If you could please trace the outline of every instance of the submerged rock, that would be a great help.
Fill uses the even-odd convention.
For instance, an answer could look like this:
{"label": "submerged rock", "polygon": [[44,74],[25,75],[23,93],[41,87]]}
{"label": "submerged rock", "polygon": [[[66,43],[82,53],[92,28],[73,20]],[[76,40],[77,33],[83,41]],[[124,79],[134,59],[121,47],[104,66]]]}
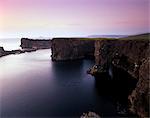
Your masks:
{"label": "submerged rock", "polygon": [[83,115],[79,118],[101,118],[99,115],[94,112],[89,112],[87,113],[83,113]]}

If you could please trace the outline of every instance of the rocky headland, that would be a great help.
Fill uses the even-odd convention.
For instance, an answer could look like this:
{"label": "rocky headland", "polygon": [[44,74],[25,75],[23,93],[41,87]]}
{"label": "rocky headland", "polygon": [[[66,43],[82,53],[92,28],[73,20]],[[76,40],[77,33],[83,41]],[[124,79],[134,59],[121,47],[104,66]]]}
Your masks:
{"label": "rocky headland", "polygon": [[[109,40],[103,39],[95,41],[95,54],[94,52],[95,58],[95,65],[87,72],[93,75],[97,80],[101,80],[101,75],[105,73],[106,73],[110,76],[109,80],[116,82],[118,82],[118,88],[114,90],[121,92],[116,94],[122,94],[120,95],[125,94],[122,90],[123,87],[127,87],[125,88],[127,89],[131,88],[126,97],[127,97],[128,101],[129,104],[128,104],[130,112],[131,112],[138,115],[138,116],[143,117],[149,116],[149,96],[150,98],[149,89],[149,79],[150,81],[149,74],[149,66],[150,58],[149,51],[150,53],[149,42],[150,34],[142,34],[144,35],[130,36],[126,38],[121,38],[117,40],[115,39],[107,39]],[[124,71],[132,77],[128,78],[123,75],[116,80],[115,81],[116,76],[114,76],[119,74],[120,70]],[[132,86],[132,84],[134,80],[134,84]],[[109,83],[105,83],[109,86]]]}
{"label": "rocky headland", "polygon": [[72,60],[88,58],[94,58],[94,42],[96,41],[92,40],[88,40],[83,38],[53,38],[52,40],[52,44],[51,48],[52,52],[52,60],[55,61],[59,61]]}
{"label": "rocky headland", "polygon": [[[107,88],[110,94],[116,94],[116,96],[123,96],[127,101],[128,110],[133,114],[143,117],[149,116],[149,79],[150,81],[149,74],[149,64],[150,58],[149,51],[150,53],[149,42],[150,34],[146,34],[139,35],[133,36],[129,36],[125,38],[114,39],[110,38],[99,38],[93,39],[87,40],[89,39],[63,38],[54,38],[52,41],[52,60],[55,61],[63,61],[70,60],[83,59],[87,57],[95,57],[95,65],[87,72],[89,73],[95,77],[96,81],[98,80],[101,84],[99,85],[104,86],[106,90]],[[103,78],[105,75],[107,79]]]}
{"label": "rocky headland", "polygon": [[3,49],[5,48],[1,47],[0,48],[0,57],[12,54],[19,54],[27,52],[31,52],[41,49],[50,49],[51,47],[51,40],[43,39],[35,39],[21,38],[21,45],[20,45],[22,49],[13,50],[7,51]]}
{"label": "rocky headland", "polygon": [[30,49],[50,49],[51,47],[51,40],[49,39],[36,39],[22,38],[21,41],[21,45],[20,45],[22,49],[27,49],[25,48]]}
{"label": "rocky headland", "polygon": [[32,52],[37,50],[35,49],[21,49],[8,51],[4,50],[4,48],[2,47],[0,47],[0,57],[9,55],[14,54],[19,54],[27,52]]}
{"label": "rocky headland", "polygon": [[[89,38],[54,38],[51,40],[36,40],[25,38],[21,38],[21,44],[22,50],[18,50],[6,51],[0,46],[0,57],[11,54],[17,54],[34,51],[38,49],[46,49],[51,48],[52,52],[52,61],[63,61],[80,59],[91,58],[95,59],[95,65],[88,70],[88,73],[94,76],[96,81],[98,80],[101,84],[98,86],[104,86],[105,88],[100,89],[108,89],[107,93],[109,90],[111,95],[114,91],[117,96],[122,95],[127,101],[128,106],[128,110],[133,114],[135,114],[143,118],[149,116],[149,99],[150,95],[149,80],[150,82],[149,74],[150,54],[149,56],[150,49],[150,45],[149,41],[150,37],[150,34],[145,34],[133,36],[131,36],[124,38],[115,39],[107,38],[97,38],[93,39]],[[125,75],[120,75],[123,73]],[[105,75],[107,79],[104,78]]]}

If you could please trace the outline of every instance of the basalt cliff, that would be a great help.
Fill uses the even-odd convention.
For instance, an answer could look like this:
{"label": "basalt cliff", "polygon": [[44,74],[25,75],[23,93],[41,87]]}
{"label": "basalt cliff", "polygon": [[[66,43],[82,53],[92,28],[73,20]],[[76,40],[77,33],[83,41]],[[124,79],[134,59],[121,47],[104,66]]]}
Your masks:
{"label": "basalt cliff", "polygon": [[22,49],[26,49],[24,48],[31,49],[47,49],[51,48],[51,40],[45,39],[36,39],[22,38],[21,41],[21,45],[20,45]]}
{"label": "basalt cliff", "polygon": [[58,61],[73,60],[77,59],[92,58],[94,57],[94,42],[96,41],[92,40],[88,40],[81,38],[55,38],[53,39],[52,40],[52,48],[51,46],[52,54],[52,60],[54,61]]}
{"label": "basalt cliff", "polygon": [[[150,58],[149,51],[150,53],[149,42],[150,34],[142,34],[144,35],[130,36],[126,38],[114,39],[103,39],[95,41],[95,54],[94,52],[95,58],[95,65],[87,72],[93,75],[97,80],[101,80],[101,77],[96,75],[100,75],[104,73],[108,73],[111,77],[110,77],[111,82],[113,79],[120,84],[117,89],[117,90],[121,91],[117,94],[125,94],[120,92],[122,91],[121,87],[124,87],[129,88],[132,82],[132,81],[136,80],[137,81],[134,87],[133,85],[131,90],[126,97],[127,97],[129,104],[128,103],[129,107],[130,112],[131,112],[138,115],[138,116],[143,117],[149,116],[149,96],[150,98],[149,89],[149,79],[150,81],[149,74],[149,70]],[[118,80],[115,80],[115,74],[119,75],[118,74],[120,70],[124,71],[132,77],[131,82],[129,79],[127,83],[128,78],[123,76],[118,78]],[[118,68],[116,69],[112,69],[113,68]],[[110,70],[111,67],[111,71]]]}

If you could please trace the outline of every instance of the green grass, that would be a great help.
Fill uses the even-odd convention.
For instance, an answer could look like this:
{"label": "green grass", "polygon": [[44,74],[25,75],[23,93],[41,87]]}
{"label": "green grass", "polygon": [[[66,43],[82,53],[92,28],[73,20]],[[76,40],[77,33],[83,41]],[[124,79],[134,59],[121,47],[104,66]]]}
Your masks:
{"label": "green grass", "polygon": [[144,33],[146,34],[141,34],[137,35],[129,36],[125,38],[120,38],[123,40],[150,40],[150,33]]}
{"label": "green grass", "polygon": [[80,40],[150,40],[150,33],[146,33],[144,34],[134,35],[123,38],[80,38]]}

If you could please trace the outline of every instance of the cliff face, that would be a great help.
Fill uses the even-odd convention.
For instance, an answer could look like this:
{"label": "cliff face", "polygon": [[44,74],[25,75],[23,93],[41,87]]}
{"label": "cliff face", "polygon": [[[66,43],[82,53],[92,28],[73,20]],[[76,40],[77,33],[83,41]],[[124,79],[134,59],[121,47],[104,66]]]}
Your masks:
{"label": "cliff face", "polygon": [[0,57],[5,55],[5,51],[4,51],[3,47],[0,47]]}
{"label": "cliff face", "polygon": [[141,65],[143,59],[147,58],[149,55],[149,41],[147,40],[103,40],[99,41],[96,41],[95,46],[95,60],[97,65],[103,65],[106,67],[111,63],[114,65],[119,67],[129,72],[132,76],[137,78],[139,66]]}
{"label": "cliff face", "polygon": [[148,113],[149,111],[149,100],[150,96],[149,91],[150,90],[149,87],[149,80],[150,82],[149,73],[150,75],[149,70],[150,58],[148,58],[144,60],[143,61],[139,69],[139,75],[138,82],[135,89],[133,90],[131,96],[130,94],[128,98],[130,102],[130,111],[137,114],[141,117],[143,118],[149,115]]}
{"label": "cliff face", "polygon": [[149,46],[149,42],[148,37],[149,39],[149,34],[144,34],[146,35],[133,36],[121,39],[116,40],[112,39],[106,40],[97,40],[95,43],[95,61],[97,66],[94,66],[90,71],[91,75],[95,75],[98,73],[106,72],[110,65],[112,65],[115,67],[122,69],[127,72],[138,81],[136,87],[132,92],[131,95],[128,96],[130,104],[130,110],[134,113],[138,114],[141,117],[148,116],[148,111],[149,95],[148,90],[149,92],[149,56],[150,49]]}
{"label": "cliff face", "polygon": [[67,60],[82,59],[88,57],[94,57],[94,41],[90,40],[86,40],[74,38],[55,38],[53,39],[52,40],[52,48],[51,46],[52,52],[52,60],[57,61]]}
{"label": "cliff face", "polygon": [[51,48],[51,40],[39,39],[41,40],[37,39],[35,40],[26,38],[22,38],[21,41],[21,46],[24,50],[24,48],[39,49],[47,49]]}

